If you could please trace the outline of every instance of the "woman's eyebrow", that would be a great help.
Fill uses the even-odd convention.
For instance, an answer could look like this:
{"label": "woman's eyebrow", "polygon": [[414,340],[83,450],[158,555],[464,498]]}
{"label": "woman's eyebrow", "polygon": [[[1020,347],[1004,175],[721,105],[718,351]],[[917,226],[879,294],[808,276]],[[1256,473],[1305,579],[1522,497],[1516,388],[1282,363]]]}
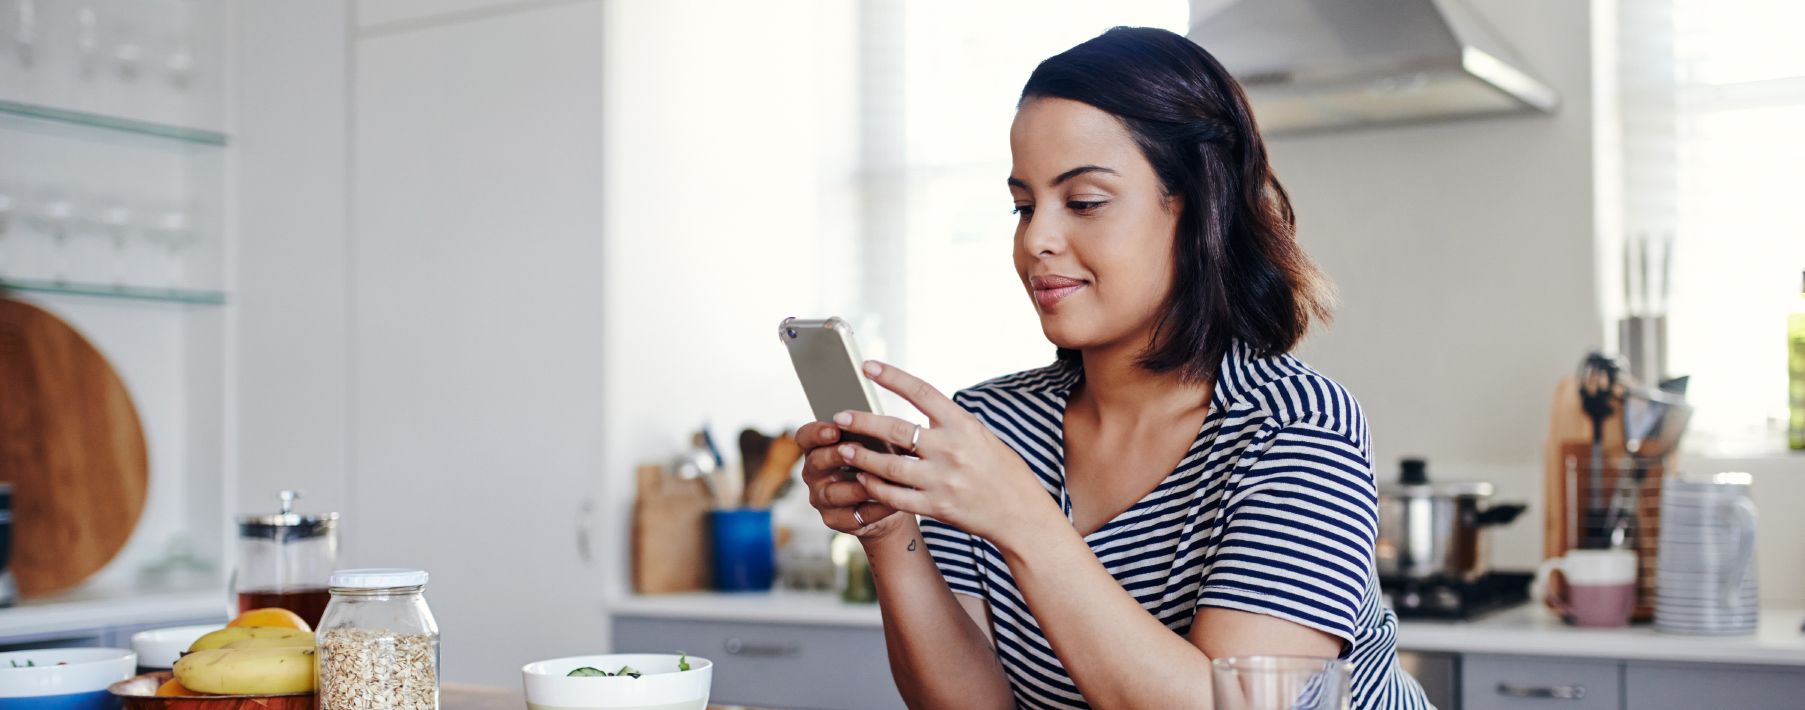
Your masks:
{"label": "woman's eyebrow", "polygon": [[1115,170],[1105,167],[1094,165],[1082,165],[1066,171],[1053,179],[1050,183],[1051,186],[1056,186],[1070,179],[1083,174],[1096,172],[1105,173],[1112,175],[1120,175]]}
{"label": "woman's eyebrow", "polygon": [[[1095,165],[1083,165],[1065,171],[1050,181],[1049,186],[1057,186],[1066,181],[1079,175],[1096,172],[1119,176],[1119,172],[1106,167]],[[1028,189],[1026,182],[1011,175],[1007,180],[1008,186],[1024,189]]]}

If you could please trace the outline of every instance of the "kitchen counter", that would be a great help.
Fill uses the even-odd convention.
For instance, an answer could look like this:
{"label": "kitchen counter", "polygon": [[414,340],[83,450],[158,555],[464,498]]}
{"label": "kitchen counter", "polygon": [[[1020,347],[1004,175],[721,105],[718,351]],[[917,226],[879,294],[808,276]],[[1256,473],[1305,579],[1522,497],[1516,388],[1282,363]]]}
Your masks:
{"label": "kitchen counter", "polygon": [[[1646,625],[1622,629],[1584,629],[1567,626],[1539,605],[1526,605],[1467,622],[1409,621],[1400,623],[1399,648],[1404,651],[1579,657],[1708,663],[1805,666],[1805,609],[1764,608],[1758,633],[1746,636],[1718,637],[1663,634]],[[610,609],[613,615],[652,619],[697,620],[821,626],[880,627],[881,619],[876,605],[848,604],[829,593],[779,591],[747,594],[697,593],[662,596],[632,596],[615,600]]]}
{"label": "kitchen counter", "polygon": [[223,622],[228,616],[228,598],[222,584],[199,589],[149,591],[132,588],[104,590],[77,590],[50,598],[28,601],[12,607],[0,608],[0,639],[23,640],[80,631],[118,627],[143,627],[191,623],[196,620],[216,618]]}
{"label": "kitchen counter", "polygon": [[1763,608],[1757,634],[1739,636],[1696,636],[1661,633],[1648,624],[1619,629],[1585,629],[1568,626],[1540,605],[1530,604],[1492,614],[1472,622],[1407,621],[1399,624],[1399,650],[1409,651],[1571,657],[1805,667],[1805,633],[1801,632],[1805,609]]}

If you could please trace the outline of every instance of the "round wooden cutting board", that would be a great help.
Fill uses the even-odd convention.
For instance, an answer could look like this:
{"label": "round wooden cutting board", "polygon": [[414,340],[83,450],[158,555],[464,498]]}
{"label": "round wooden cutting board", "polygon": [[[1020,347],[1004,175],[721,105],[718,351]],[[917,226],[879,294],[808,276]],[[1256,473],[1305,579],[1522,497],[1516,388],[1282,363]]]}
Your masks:
{"label": "round wooden cutting board", "polygon": [[108,563],[126,543],[144,509],[148,482],[147,448],[140,421],[124,384],[98,350],[66,323],[36,305],[0,297],[0,479],[14,484],[11,564],[22,598],[41,597],[74,587]]}

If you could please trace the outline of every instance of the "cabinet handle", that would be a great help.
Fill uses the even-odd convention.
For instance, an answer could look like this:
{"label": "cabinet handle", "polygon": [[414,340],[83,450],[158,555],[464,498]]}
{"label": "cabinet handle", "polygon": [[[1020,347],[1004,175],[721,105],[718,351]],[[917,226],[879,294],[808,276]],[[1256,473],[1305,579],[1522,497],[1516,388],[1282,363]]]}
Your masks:
{"label": "cabinet handle", "polygon": [[1500,683],[1497,687],[1497,692],[1505,697],[1543,699],[1580,700],[1586,698],[1585,686],[1579,685],[1540,687],[1516,685],[1508,683]]}
{"label": "cabinet handle", "polygon": [[729,637],[724,644],[724,649],[729,655],[749,657],[780,657],[799,656],[801,652],[801,644],[797,642],[781,643],[747,643],[736,637]]}

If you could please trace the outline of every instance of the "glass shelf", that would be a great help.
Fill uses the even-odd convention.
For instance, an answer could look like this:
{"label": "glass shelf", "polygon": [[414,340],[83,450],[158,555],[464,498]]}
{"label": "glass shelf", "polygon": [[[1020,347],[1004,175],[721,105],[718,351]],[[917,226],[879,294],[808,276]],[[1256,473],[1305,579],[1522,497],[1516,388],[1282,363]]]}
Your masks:
{"label": "glass shelf", "polygon": [[213,306],[226,304],[226,293],[219,291],[166,288],[156,288],[102,284],[0,278],[0,293],[11,291],[86,296],[141,301]]}
{"label": "glass shelf", "polygon": [[219,132],[137,120],[31,104],[0,100],[0,113],[51,121],[65,124],[105,129],[133,134],[150,136],[209,146],[225,146],[228,141],[227,135]]}

